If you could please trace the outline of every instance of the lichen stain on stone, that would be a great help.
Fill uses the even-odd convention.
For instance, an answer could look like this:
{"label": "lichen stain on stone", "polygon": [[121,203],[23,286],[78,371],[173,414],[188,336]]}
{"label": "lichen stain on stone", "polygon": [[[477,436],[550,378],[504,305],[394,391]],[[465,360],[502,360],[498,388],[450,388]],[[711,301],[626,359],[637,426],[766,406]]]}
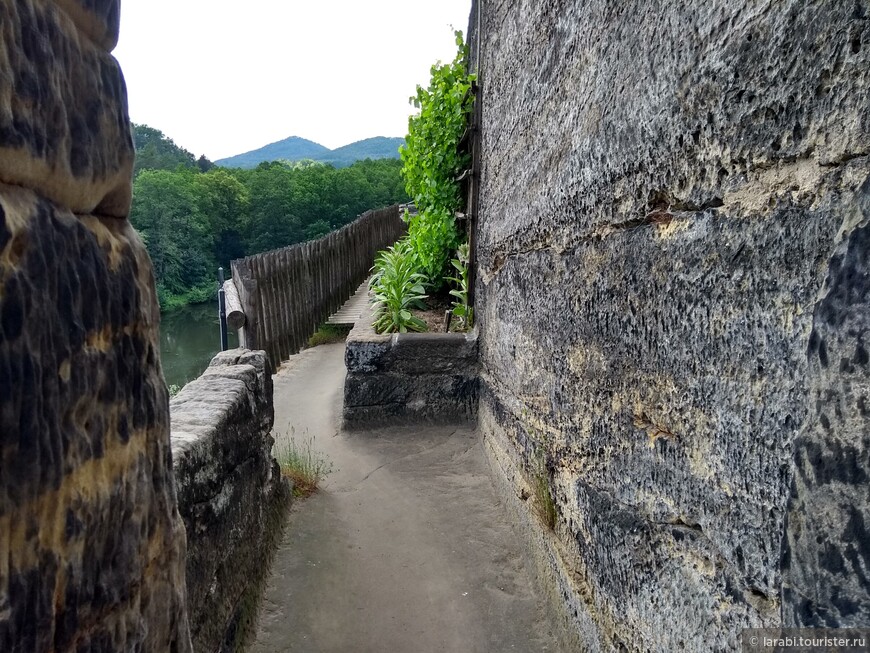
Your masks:
{"label": "lichen stain on stone", "polygon": [[[15,543],[14,550],[24,557],[16,560],[15,567],[21,569],[39,565],[39,550],[50,551],[66,557],[70,543],[64,535],[65,515],[60,513],[68,506],[81,505],[96,507],[110,504],[114,494],[123,486],[123,480],[141,461],[141,456],[145,455],[149,434],[143,430],[132,436],[125,445],[116,437],[107,437],[105,453],[101,458],[87,460],[67,474],[62,480],[59,488],[45,493],[24,505],[13,509],[11,513],[0,517],[0,528],[13,533]],[[38,550],[23,546],[32,537],[28,525],[35,515],[42,515],[45,520],[39,519],[39,523],[50,526],[38,529]]]}
{"label": "lichen stain on stone", "polygon": [[116,336],[113,328],[109,325],[106,325],[96,331],[90,333],[86,336],[85,345],[85,349],[105,354],[111,349]]}
{"label": "lichen stain on stone", "polygon": [[94,235],[107,257],[110,272],[116,273],[124,260],[130,260],[134,250],[131,246],[129,230],[125,233],[121,230],[128,226],[125,221],[113,219],[108,220],[94,216],[84,215],[79,217],[82,222]]}
{"label": "lichen stain on stone", "polygon": [[71,373],[71,364],[69,359],[62,362],[58,370],[58,376],[61,381],[65,383],[69,381]]}

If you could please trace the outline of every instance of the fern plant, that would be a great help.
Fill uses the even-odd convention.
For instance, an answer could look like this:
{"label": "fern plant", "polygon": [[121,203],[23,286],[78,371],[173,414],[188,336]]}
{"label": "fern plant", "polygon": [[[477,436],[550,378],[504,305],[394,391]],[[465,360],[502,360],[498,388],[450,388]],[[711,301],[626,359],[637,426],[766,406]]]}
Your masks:
{"label": "fern plant", "polygon": [[423,299],[427,298],[422,284],[424,276],[418,272],[414,254],[407,240],[403,240],[379,254],[372,269],[374,274],[370,282],[370,290],[372,291],[375,317],[373,325],[377,333],[388,333],[426,330],[426,324],[409,311],[416,309],[424,309]]}

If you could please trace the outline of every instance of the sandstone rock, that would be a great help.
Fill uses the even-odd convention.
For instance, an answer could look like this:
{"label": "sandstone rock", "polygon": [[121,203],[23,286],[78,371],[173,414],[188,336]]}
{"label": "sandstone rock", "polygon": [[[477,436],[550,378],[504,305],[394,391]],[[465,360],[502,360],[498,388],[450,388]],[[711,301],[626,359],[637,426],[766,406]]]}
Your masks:
{"label": "sandstone rock", "polygon": [[56,4],[74,21],[79,31],[90,38],[101,48],[110,53],[117,44],[118,40],[120,23],[120,0],[55,0]]}
{"label": "sandstone rock", "polygon": [[[479,66],[483,107],[477,298],[482,374],[481,426],[490,444],[530,479],[541,457],[559,514],[555,536],[561,561],[552,572],[560,580],[576,631],[589,650],[733,650],[740,629],[751,626],[788,624],[868,625],[868,552],[862,544],[868,509],[861,468],[867,465],[867,374],[861,334],[868,329],[865,226],[868,217],[865,181],[870,173],[870,112],[864,99],[870,68],[870,15],[863,3],[691,2],[665,8],[637,2],[543,2],[484,5]],[[820,362],[823,342],[829,363]]]}
{"label": "sandstone rock", "polygon": [[184,575],[185,537],[176,507],[170,455],[167,396],[158,361],[158,308],[149,259],[138,236],[127,221],[74,215],[25,189],[0,185],[0,527],[0,650],[7,652],[90,650],[190,651],[185,606]]}
{"label": "sandstone rock", "polygon": [[[134,153],[127,109],[125,83],[117,62],[105,49],[80,32],[69,15],[50,0],[18,0],[0,2],[0,62],[8,83],[0,85],[0,181],[30,188],[59,205],[78,213],[122,217],[128,215],[131,199],[131,178]],[[62,5],[75,16],[98,16],[81,8],[88,6],[111,17],[114,3],[67,1]]]}

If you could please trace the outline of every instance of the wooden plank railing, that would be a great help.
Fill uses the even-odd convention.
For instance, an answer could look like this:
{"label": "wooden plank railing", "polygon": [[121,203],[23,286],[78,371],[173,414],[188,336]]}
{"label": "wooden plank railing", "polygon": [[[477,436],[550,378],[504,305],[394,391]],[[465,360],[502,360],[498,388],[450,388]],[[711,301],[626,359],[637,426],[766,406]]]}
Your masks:
{"label": "wooden plank railing", "polygon": [[317,328],[351,296],[368,274],[377,252],[397,241],[407,231],[398,205],[367,212],[351,223],[319,239],[232,261],[232,277],[244,315],[244,326],[240,331],[240,343],[250,349],[264,349],[268,354],[274,368],[301,349]]}

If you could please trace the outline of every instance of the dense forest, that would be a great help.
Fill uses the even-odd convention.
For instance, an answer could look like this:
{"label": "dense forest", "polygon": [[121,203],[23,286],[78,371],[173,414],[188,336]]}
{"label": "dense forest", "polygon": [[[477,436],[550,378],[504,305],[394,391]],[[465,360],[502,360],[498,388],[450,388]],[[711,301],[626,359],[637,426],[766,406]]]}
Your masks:
{"label": "dense forest", "polygon": [[254,169],[246,170],[216,167],[204,157],[197,158],[154,129],[143,125],[134,125],[137,154],[131,221],[143,237],[153,262],[161,306],[167,307],[210,300],[215,293],[217,266],[228,268],[232,259],[316,238],[351,221],[366,210],[408,200],[400,174],[401,163],[395,159],[365,160],[343,168],[314,162],[289,163],[281,162],[262,163]]}

